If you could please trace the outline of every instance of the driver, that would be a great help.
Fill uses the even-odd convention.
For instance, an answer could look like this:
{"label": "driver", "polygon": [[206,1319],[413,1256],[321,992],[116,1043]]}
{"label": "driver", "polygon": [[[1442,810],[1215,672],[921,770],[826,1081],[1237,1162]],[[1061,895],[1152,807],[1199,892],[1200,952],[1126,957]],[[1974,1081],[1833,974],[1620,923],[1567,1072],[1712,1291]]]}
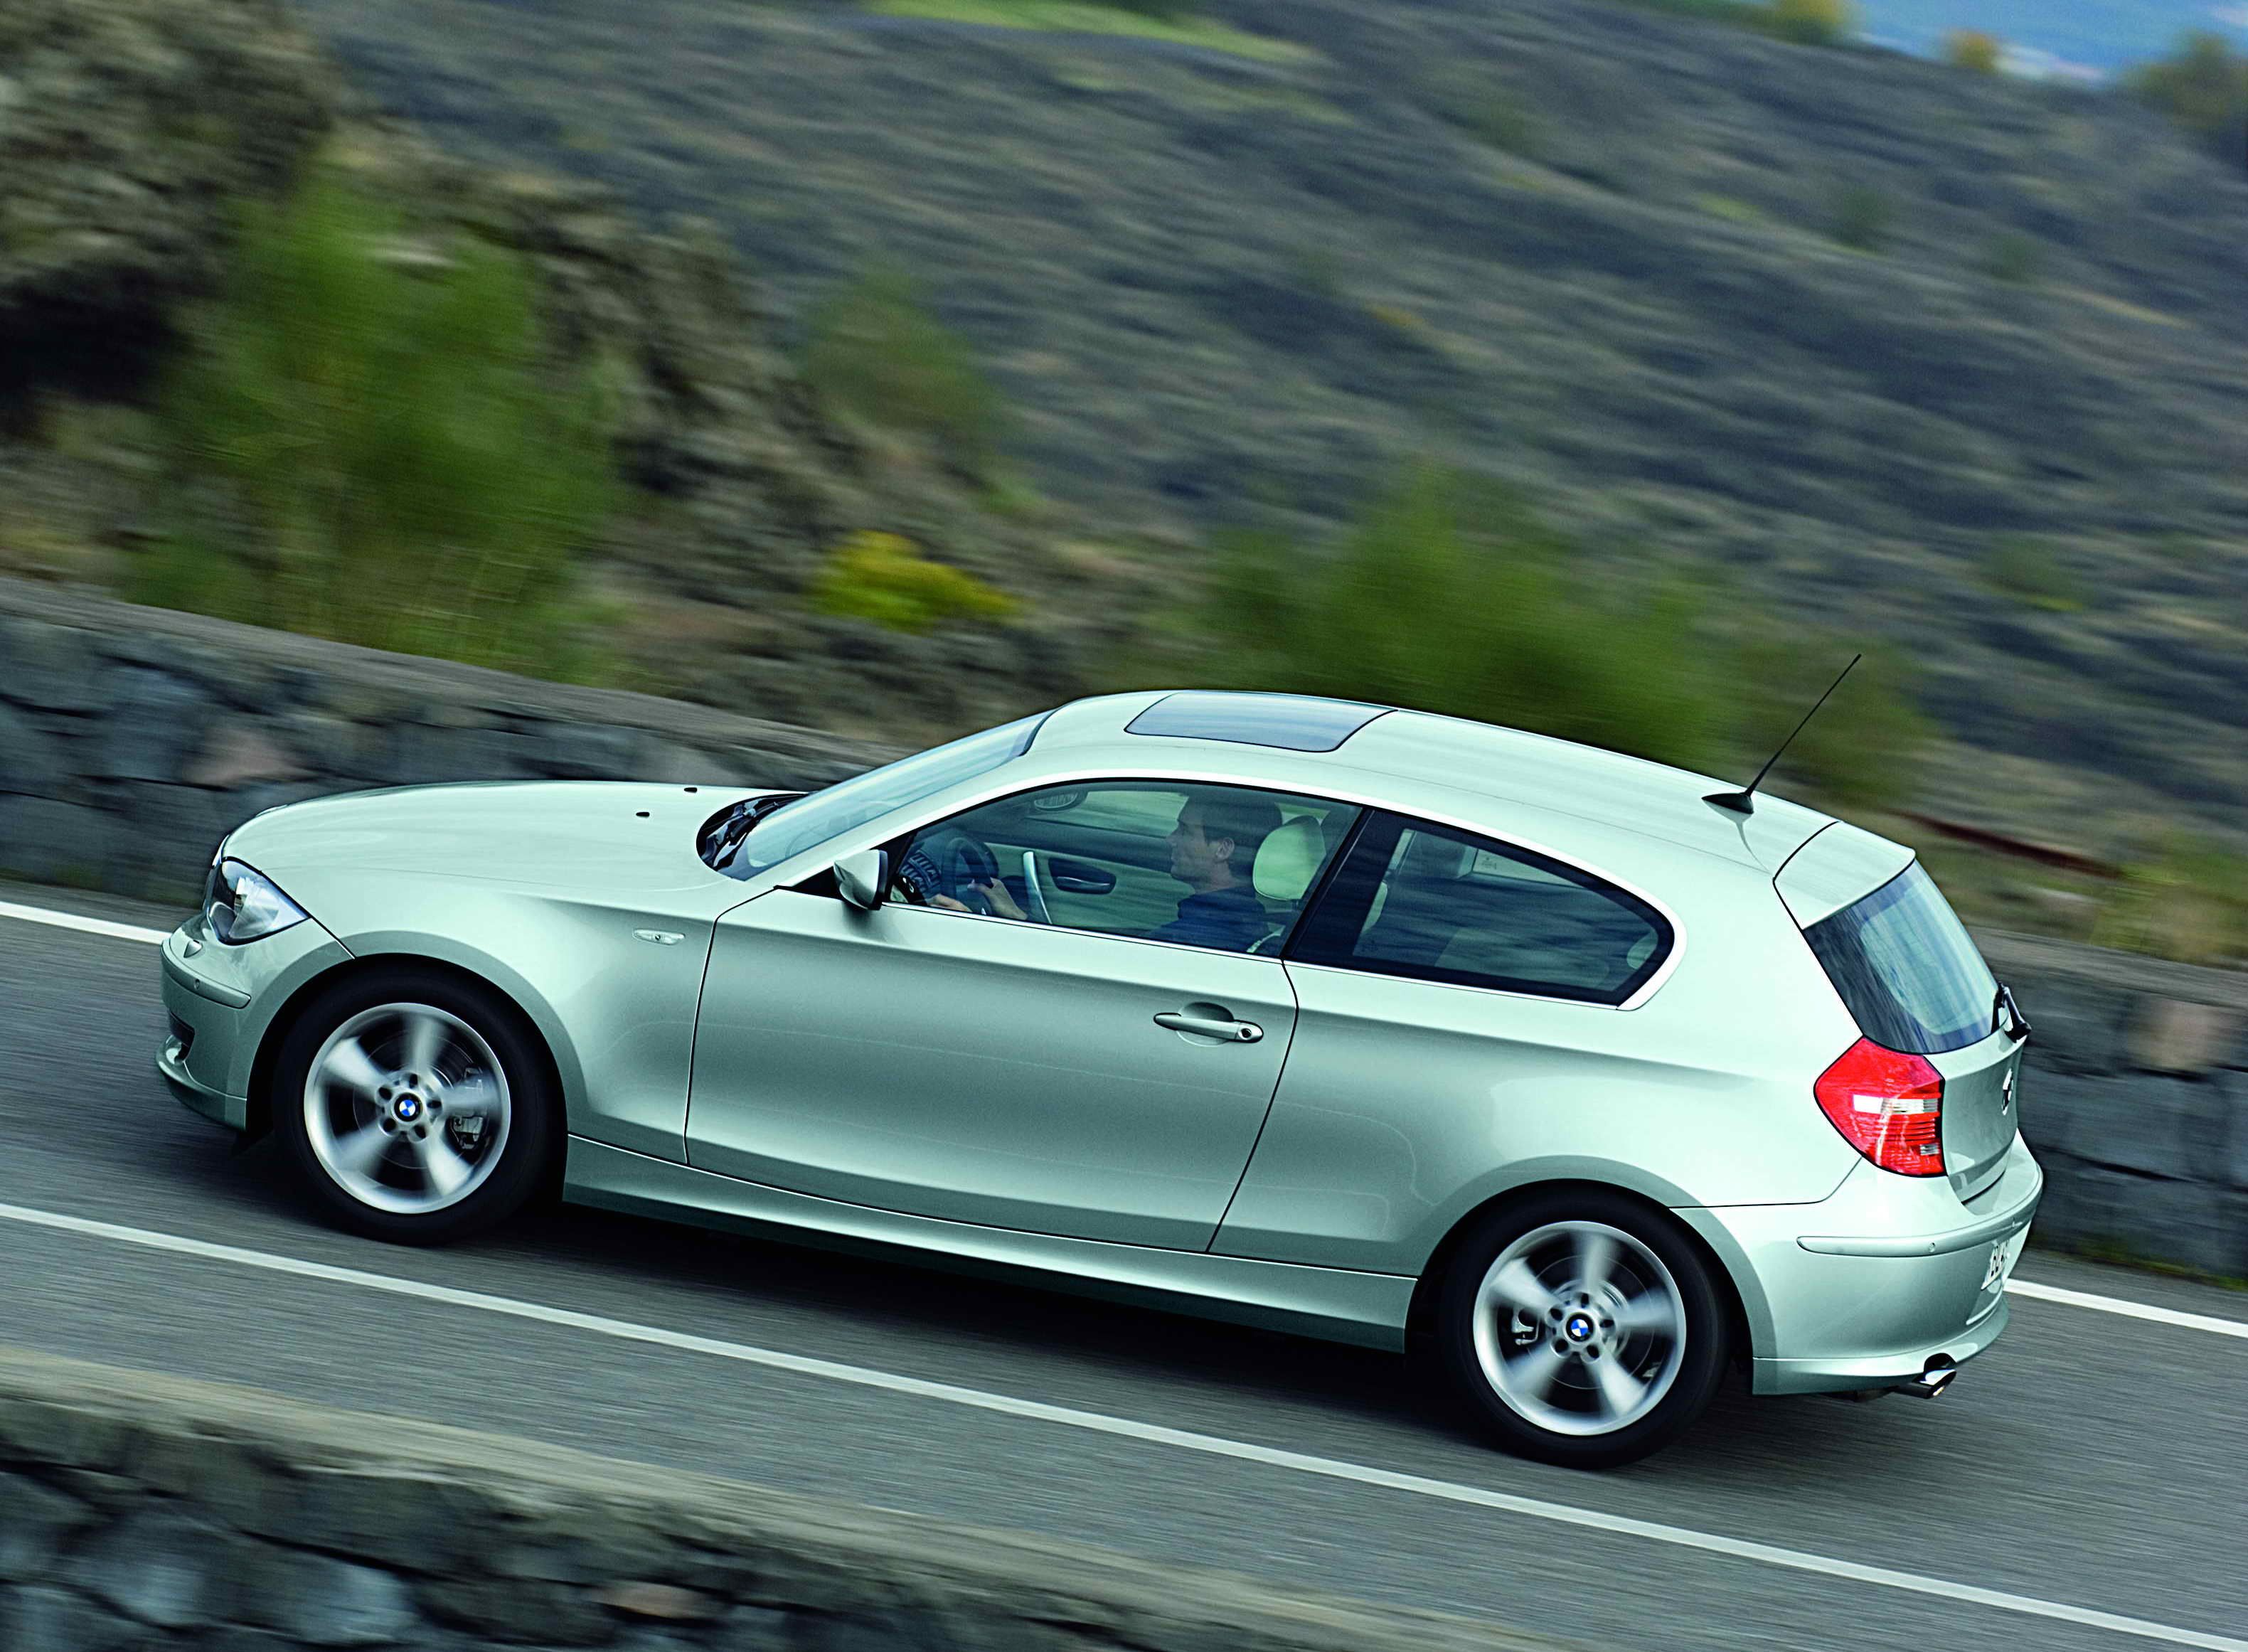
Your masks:
{"label": "driver", "polygon": [[[1154,930],[1144,938],[1230,951],[1247,952],[1271,929],[1270,915],[1253,891],[1253,865],[1259,847],[1283,823],[1277,805],[1263,799],[1231,792],[1204,798],[1189,797],[1169,838],[1171,875],[1189,887],[1189,893],[1179,901],[1175,920]],[[1029,917],[1002,881],[994,879],[970,886],[989,903],[991,915],[1020,922]],[[949,895],[932,895],[928,904],[953,910],[973,910]]]}
{"label": "driver", "polygon": [[1278,805],[1255,795],[1227,792],[1206,798],[1189,797],[1169,836],[1172,875],[1189,886],[1190,893],[1179,901],[1176,920],[1155,930],[1147,938],[1245,953],[1271,929],[1269,915],[1254,893],[1252,871],[1256,855],[1266,838],[1283,824]]}

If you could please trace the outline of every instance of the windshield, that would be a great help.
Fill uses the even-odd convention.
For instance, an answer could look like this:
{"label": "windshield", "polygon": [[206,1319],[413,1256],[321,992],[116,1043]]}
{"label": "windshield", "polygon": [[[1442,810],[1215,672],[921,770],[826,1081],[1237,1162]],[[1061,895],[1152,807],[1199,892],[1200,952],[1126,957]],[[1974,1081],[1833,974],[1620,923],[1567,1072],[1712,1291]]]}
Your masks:
{"label": "windshield", "polygon": [[1041,713],[931,749],[788,803],[760,821],[717,869],[740,880],[746,878],[888,812],[998,767],[1026,750],[1048,714]]}
{"label": "windshield", "polygon": [[1923,868],[1916,863],[1885,886],[1806,930],[1806,936],[1866,1038],[1891,1050],[1926,1055],[1961,1049],[1994,1032],[1997,984],[1968,934]]}

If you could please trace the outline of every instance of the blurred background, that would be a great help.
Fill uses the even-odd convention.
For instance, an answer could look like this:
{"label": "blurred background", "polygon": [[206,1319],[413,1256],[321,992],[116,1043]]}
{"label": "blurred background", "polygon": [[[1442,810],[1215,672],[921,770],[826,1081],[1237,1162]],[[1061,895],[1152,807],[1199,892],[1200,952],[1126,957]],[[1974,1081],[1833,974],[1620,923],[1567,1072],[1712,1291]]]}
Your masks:
{"label": "blurred background", "polygon": [[1745,779],[1855,651],[1869,657],[1771,784],[1917,846],[1971,922],[2205,963],[2248,962],[2248,9],[2212,0],[11,0],[0,12],[0,574],[572,683],[627,687],[902,747],[1096,689],[1182,682],[1315,690],[1489,718]]}

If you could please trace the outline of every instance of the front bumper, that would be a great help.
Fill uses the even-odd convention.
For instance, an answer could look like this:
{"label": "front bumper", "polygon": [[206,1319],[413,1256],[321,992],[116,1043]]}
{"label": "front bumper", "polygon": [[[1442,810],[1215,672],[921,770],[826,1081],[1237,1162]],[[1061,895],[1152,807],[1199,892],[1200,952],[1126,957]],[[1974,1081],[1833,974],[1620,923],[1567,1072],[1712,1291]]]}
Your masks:
{"label": "front bumper", "polygon": [[161,991],[172,1027],[156,1059],[156,1068],[179,1100],[192,1110],[237,1131],[250,1127],[252,1077],[259,1049],[276,1017],[304,984],[351,956],[346,949],[314,921],[304,921],[274,935],[236,948],[216,941],[199,914],[167,937],[161,949]]}
{"label": "front bumper", "polygon": [[1943,1178],[1904,1178],[1861,1164],[1832,1198],[1815,1205],[1709,1208],[1676,1212],[1706,1237],[1733,1273],[1751,1322],[1753,1392],[1782,1395],[1892,1388],[1918,1379],[1932,1361],[1964,1364],[1994,1343],[2009,1320],[2005,1285],[2021,1254],[2044,1187],[2043,1172],[2018,1134],[1999,1180],[1963,1207]]}

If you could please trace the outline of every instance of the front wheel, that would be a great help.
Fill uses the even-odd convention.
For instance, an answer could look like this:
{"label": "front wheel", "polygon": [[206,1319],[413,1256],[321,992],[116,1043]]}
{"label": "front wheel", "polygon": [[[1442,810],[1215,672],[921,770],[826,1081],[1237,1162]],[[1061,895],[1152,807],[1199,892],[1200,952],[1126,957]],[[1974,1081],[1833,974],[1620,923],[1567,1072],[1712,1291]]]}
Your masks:
{"label": "front wheel", "polygon": [[401,1243],[441,1244],[488,1227],[512,1214],[537,1190],[553,1141],[554,1097],[535,1038],[512,1004],[489,988],[434,970],[399,968],[359,976],[323,992],[290,1027],[275,1065],[272,1100],[277,1134],[319,1202],[340,1224],[367,1236]]}
{"label": "front wheel", "polygon": [[1669,1218],[1619,1194],[1587,1189],[1542,1195],[1496,1213],[1457,1250],[1441,1288],[1436,1349],[1450,1385],[1502,1444],[1522,1455],[1567,1466],[1605,1469],[1636,1460],[1667,1443],[1701,1415],[1714,1396],[1725,1368],[1727,1322],[1719,1292],[1699,1251]]}

